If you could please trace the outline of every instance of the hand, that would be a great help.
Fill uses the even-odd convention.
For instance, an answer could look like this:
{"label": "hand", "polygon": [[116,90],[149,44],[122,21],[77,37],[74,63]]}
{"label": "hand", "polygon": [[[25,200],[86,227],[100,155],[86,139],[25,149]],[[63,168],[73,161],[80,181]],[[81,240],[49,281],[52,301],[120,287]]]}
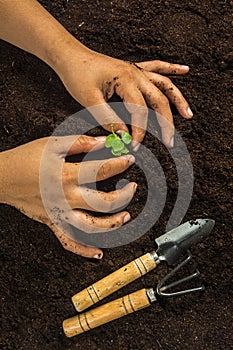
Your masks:
{"label": "hand", "polygon": [[80,60],[80,47],[75,48],[75,45],[71,45],[68,58],[64,52],[64,58],[57,72],[70,94],[84,106],[88,108],[98,122],[106,129],[111,131],[111,125],[114,120],[114,131],[123,130],[128,131],[125,124],[110,107],[106,102],[110,99],[115,91],[123,100],[132,117],[132,133],[133,139],[132,146],[134,150],[137,150],[144,137],[147,124],[147,112],[146,103],[158,113],[158,121],[160,125],[164,144],[169,147],[173,147],[174,143],[174,127],[173,118],[170,107],[169,101],[173,103],[181,115],[187,119],[192,117],[192,113],[187,102],[177,87],[172,83],[170,79],[159,74],[184,74],[188,72],[189,68],[185,66],[155,60],[155,61],[142,62],[137,64],[126,62],[103,55],[89,50],[84,50],[85,54]]}
{"label": "hand", "polygon": [[[103,252],[98,248],[87,246],[72,239],[71,225],[75,226],[90,233],[102,231],[109,231],[121,226],[130,219],[129,212],[123,211],[102,217],[96,217],[85,212],[85,210],[104,212],[110,212],[128,204],[132,198],[136,189],[136,184],[132,182],[121,189],[107,193],[86,188],[85,184],[106,179],[124,171],[134,162],[134,156],[128,155],[112,159],[96,161],[86,161],[79,163],[69,163],[64,160],[66,156],[100,149],[104,145],[105,137],[71,136],[64,137],[53,137],[40,139],[18,147],[0,154],[0,201],[18,208],[22,212],[30,218],[48,225],[60,241],[64,248],[82,256],[98,258],[102,258]],[[58,191],[60,185],[63,191]]]}
{"label": "hand", "polygon": [[0,0],[0,38],[9,42],[37,56],[52,67],[57,73],[72,96],[85,107],[89,109],[98,122],[110,131],[113,121],[115,131],[128,130],[124,122],[117,116],[106,102],[116,92],[123,100],[132,117],[132,123],[133,148],[136,152],[145,134],[147,123],[147,112],[146,104],[157,112],[158,121],[162,131],[162,138],[165,146],[172,147],[174,142],[174,126],[172,114],[169,105],[169,101],[174,104],[181,115],[185,118],[192,118],[192,113],[187,102],[169,78],[165,77],[159,74],[185,74],[190,69],[186,66],[159,61],[142,62],[137,64],[126,62],[103,55],[90,50],[78,41],[35,0],[13,2]]}

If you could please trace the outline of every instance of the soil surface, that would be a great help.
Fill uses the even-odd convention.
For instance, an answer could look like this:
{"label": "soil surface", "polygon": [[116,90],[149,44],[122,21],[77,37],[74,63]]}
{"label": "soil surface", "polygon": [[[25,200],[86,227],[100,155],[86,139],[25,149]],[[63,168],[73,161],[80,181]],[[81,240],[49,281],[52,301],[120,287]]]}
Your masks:
{"label": "soil surface", "polygon": [[[76,314],[70,299],[72,295],[130,261],[154,248],[154,239],[164,232],[177,196],[177,176],[174,162],[161,144],[148,134],[142,144],[156,156],[166,176],[168,190],[165,207],[159,219],[147,233],[130,244],[111,249],[104,249],[104,259],[98,262],[80,257],[64,250],[56,238],[47,227],[31,220],[13,208],[5,205],[0,206],[1,310],[1,325],[0,348],[4,350],[39,350],[80,349],[84,350],[127,349],[183,350],[200,349],[228,350],[233,348],[232,323],[232,241],[233,223],[232,200],[232,139],[233,89],[232,85],[233,71],[232,35],[233,1],[207,1],[193,0],[173,1],[143,0],[83,1],[66,0],[48,1],[43,0],[42,4],[76,37],[92,49],[124,60],[137,61],[157,59],[189,65],[190,73],[184,77],[171,77],[188,100],[194,113],[194,118],[189,121],[183,120],[174,109],[174,116],[177,130],[185,142],[192,160],[194,172],[194,188],[191,202],[183,222],[201,217],[216,219],[215,228],[207,239],[192,248],[193,263],[201,272],[201,279],[206,287],[205,292],[177,298],[166,299],[145,309],[76,337],[68,339],[64,336],[61,325],[63,320]],[[38,59],[4,42],[0,42],[0,104],[1,112],[0,129],[1,151],[9,149],[38,138],[50,135],[56,127],[67,117],[81,109],[78,103],[71,98],[54,72]],[[147,197],[147,187],[144,175],[135,164],[123,177],[138,182],[137,192],[128,209],[135,218],[142,210]],[[107,298],[105,302],[145,287],[155,286],[157,282],[166,272],[165,264],[159,268]],[[141,151],[137,156],[146,162]],[[110,181],[105,188],[114,184]]]}

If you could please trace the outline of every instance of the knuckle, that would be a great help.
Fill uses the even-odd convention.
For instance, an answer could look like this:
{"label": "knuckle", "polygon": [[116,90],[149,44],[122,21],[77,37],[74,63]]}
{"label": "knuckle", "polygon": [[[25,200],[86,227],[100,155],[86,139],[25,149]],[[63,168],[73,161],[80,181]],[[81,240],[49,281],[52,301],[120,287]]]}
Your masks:
{"label": "knuckle", "polygon": [[159,104],[160,106],[165,108],[169,107],[169,101],[167,97],[163,95],[161,96],[160,96],[159,100]]}
{"label": "knuckle", "polygon": [[112,171],[112,166],[109,161],[108,162],[104,162],[100,168],[98,172],[97,178],[98,177],[100,179],[105,179],[109,177],[111,175]]}
{"label": "knuckle", "polygon": [[65,192],[65,197],[68,202],[68,203],[73,204],[74,200],[74,196],[69,192],[71,191],[67,191],[66,188],[64,192]]}
{"label": "knuckle", "polygon": [[137,73],[136,67],[133,66],[133,65],[129,63],[125,66],[124,71],[124,77],[125,75],[126,79],[133,80],[135,76],[136,71]]}
{"label": "knuckle", "polygon": [[131,68],[127,70],[125,74],[125,80],[127,80],[129,82],[133,82],[135,78],[135,73]]}
{"label": "knuckle", "polygon": [[155,84],[160,91],[164,94],[165,92],[165,94],[169,92],[171,90],[173,90],[173,84],[170,79],[166,77],[163,77],[158,80],[160,81],[155,82]]}
{"label": "knuckle", "polygon": [[65,186],[71,183],[73,179],[70,173],[66,171],[64,171],[62,175],[62,182],[63,186]]}
{"label": "knuckle", "polygon": [[110,226],[111,224],[110,229],[112,229],[117,228],[122,226],[123,222],[122,223],[122,219],[116,218],[118,219],[114,219],[112,220]]}
{"label": "knuckle", "polygon": [[170,79],[171,78],[166,77],[162,77],[162,80],[164,84],[168,86],[168,85],[172,85],[172,83]]}
{"label": "knuckle", "polygon": [[107,194],[105,193],[102,199],[103,199],[101,205],[103,213],[104,212],[109,212],[113,211],[116,207],[116,197],[115,192],[111,192]]}
{"label": "knuckle", "polygon": [[157,110],[158,108],[163,109],[167,109],[169,106],[169,101],[167,97],[161,93],[160,92],[159,97],[158,95],[155,101],[155,99],[151,101],[151,104],[150,104],[153,109]]}
{"label": "knuckle", "polygon": [[85,135],[81,135],[81,136],[77,138],[76,142],[80,144],[81,146],[85,146],[87,142],[88,143],[89,142],[91,138],[89,136]]}
{"label": "knuckle", "polygon": [[129,167],[130,163],[130,159],[123,156],[120,160],[119,158],[119,167],[118,165],[119,172],[121,172],[125,170]]}

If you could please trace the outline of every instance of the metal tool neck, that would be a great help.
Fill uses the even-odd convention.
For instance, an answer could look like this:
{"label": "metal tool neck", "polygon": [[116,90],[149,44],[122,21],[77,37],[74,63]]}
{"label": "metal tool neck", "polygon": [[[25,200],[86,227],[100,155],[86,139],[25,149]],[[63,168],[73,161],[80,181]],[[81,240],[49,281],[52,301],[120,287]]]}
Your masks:
{"label": "metal tool neck", "polygon": [[156,251],[152,251],[151,253],[150,251],[150,254],[152,258],[153,260],[154,258],[154,262],[155,261],[157,265],[161,262],[160,261],[158,254],[157,255]]}
{"label": "metal tool neck", "polygon": [[157,299],[155,290],[152,288],[150,288],[146,290],[147,296],[150,302],[151,303],[155,302]]}

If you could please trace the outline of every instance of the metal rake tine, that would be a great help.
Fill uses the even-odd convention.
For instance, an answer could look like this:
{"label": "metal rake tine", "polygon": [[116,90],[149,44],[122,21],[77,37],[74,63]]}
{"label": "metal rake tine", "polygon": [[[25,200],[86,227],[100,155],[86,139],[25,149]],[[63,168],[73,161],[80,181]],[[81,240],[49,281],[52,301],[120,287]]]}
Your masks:
{"label": "metal rake tine", "polygon": [[199,286],[201,287],[197,287],[193,288],[180,291],[169,293],[165,293],[160,290],[161,291],[157,291],[157,292],[160,296],[167,297],[180,296],[186,294],[192,293],[198,291],[202,291],[206,288],[203,286]]}
{"label": "metal rake tine", "polygon": [[200,272],[197,270],[196,272],[188,276],[173,282],[168,285],[161,287],[160,290],[164,291],[178,285],[190,280],[198,276],[199,274],[200,276]]}
{"label": "metal rake tine", "polygon": [[158,295],[168,297],[175,296],[179,296],[185,294],[191,293],[196,291],[200,291],[206,289],[204,288],[206,287],[202,286],[181,291],[180,291],[168,293],[164,293],[164,291],[168,289],[190,280],[196,277],[200,274],[198,270],[194,273],[188,276],[173,282],[167,285],[163,284],[171,277],[180,269],[190,261],[192,257],[189,251],[188,252],[188,257],[179,264],[171,271],[159,282],[157,286],[156,291]]}

